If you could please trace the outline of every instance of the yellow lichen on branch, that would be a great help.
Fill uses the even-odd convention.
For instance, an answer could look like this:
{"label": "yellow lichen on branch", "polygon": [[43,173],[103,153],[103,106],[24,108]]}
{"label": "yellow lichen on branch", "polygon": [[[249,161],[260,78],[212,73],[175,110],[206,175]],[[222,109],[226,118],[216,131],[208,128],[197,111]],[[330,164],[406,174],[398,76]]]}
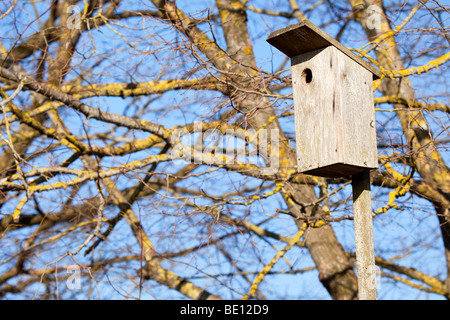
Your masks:
{"label": "yellow lichen on branch", "polygon": [[274,257],[258,274],[255,278],[249,292],[241,299],[246,300],[253,297],[257,291],[258,287],[266,275],[271,271],[273,267],[286,253],[288,251],[296,244],[303,235],[306,229],[307,225],[306,223],[303,223],[298,232],[282,250],[278,251]]}
{"label": "yellow lichen on branch", "polygon": [[[41,192],[59,189],[65,189],[70,186],[77,185],[89,180],[100,179],[126,173],[127,172],[145,167],[151,164],[172,160],[172,156],[169,154],[162,154],[147,157],[147,158],[130,162],[120,166],[111,168],[107,170],[90,171],[86,170],[77,170],[71,169],[70,174],[77,174],[77,177],[64,182],[60,181],[44,185],[31,186],[30,189],[33,192]],[[22,185],[4,180],[0,181],[0,185],[13,190],[25,190]],[[25,176],[36,174],[41,170],[45,172],[45,170],[41,169],[37,171],[29,173],[25,173]]]}
{"label": "yellow lichen on branch", "polygon": [[450,293],[446,291],[445,286],[439,279],[430,276],[420,271],[415,269],[402,266],[383,259],[380,256],[375,258],[376,265],[381,267],[404,275],[421,282],[429,286],[429,288],[425,288],[413,282],[409,279],[401,278],[395,275],[389,276],[394,278],[398,281],[402,282],[412,287],[427,291],[432,292],[446,296],[448,298],[450,297]]}
{"label": "yellow lichen on branch", "polygon": [[433,60],[426,64],[418,67],[414,67],[406,69],[400,70],[386,70],[380,67],[380,71],[388,77],[392,78],[405,77],[416,74],[420,75],[420,74],[428,72],[433,69],[439,69],[439,67],[445,63],[450,60],[450,52],[449,52],[434,60]]}
{"label": "yellow lichen on branch", "polygon": [[16,5],[18,1],[19,0],[14,0],[13,4],[3,13],[0,16],[0,20],[2,19],[12,11]]}
{"label": "yellow lichen on branch", "polygon": [[76,99],[100,96],[115,96],[124,98],[145,95],[158,94],[174,90],[187,90],[192,89],[215,90],[219,89],[223,87],[215,78],[209,77],[204,78],[194,79],[182,79],[166,80],[132,83],[112,83],[102,84],[80,85],[66,85],[61,88],[62,91],[73,94]]}
{"label": "yellow lichen on branch", "polygon": [[393,208],[398,209],[399,207],[395,204],[395,200],[400,197],[406,195],[410,190],[409,180],[411,179],[414,173],[414,170],[407,176],[402,175],[392,168],[392,167],[387,161],[384,165],[386,170],[400,185],[389,193],[389,199],[387,205],[378,209],[373,213],[376,215],[382,213],[386,213],[389,209]]}
{"label": "yellow lichen on branch", "polygon": [[[440,111],[450,113],[450,107],[444,104],[438,103],[431,103],[429,104],[420,102],[416,100],[413,101],[396,96],[385,96],[379,97],[374,98],[374,105],[386,103],[395,104],[401,104],[407,106],[411,108],[423,109],[429,111]],[[375,111],[390,111],[409,110],[402,108],[400,109],[388,110],[377,108],[376,107]]]}
{"label": "yellow lichen on branch", "polygon": [[43,245],[57,240],[80,228],[85,227],[85,226],[90,224],[97,223],[100,221],[104,222],[108,222],[107,218],[102,217],[101,219],[93,218],[93,219],[81,222],[69,228],[68,229],[58,233],[57,235],[50,237],[40,242],[35,244],[28,248],[29,249]]}

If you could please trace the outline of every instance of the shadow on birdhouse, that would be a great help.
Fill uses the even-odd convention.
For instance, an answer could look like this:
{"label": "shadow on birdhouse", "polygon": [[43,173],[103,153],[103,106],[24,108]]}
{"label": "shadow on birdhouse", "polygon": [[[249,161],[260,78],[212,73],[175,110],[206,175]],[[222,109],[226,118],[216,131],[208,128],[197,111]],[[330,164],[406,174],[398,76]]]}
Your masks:
{"label": "shadow on birdhouse", "polygon": [[291,58],[291,66],[294,106],[298,172],[313,175],[327,177],[348,177],[366,170],[378,168],[373,90],[373,80],[382,76],[378,70],[310,22],[304,21],[271,33],[266,41]]}

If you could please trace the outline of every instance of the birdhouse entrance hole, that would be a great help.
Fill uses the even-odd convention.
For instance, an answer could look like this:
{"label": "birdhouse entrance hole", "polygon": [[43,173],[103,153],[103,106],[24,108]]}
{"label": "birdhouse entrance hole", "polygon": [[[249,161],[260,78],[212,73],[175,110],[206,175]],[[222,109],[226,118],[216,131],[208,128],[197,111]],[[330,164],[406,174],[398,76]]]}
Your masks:
{"label": "birdhouse entrance hole", "polygon": [[311,83],[312,81],[312,72],[309,68],[305,68],[307,69],[304,69],[302,73],[302,77],[305,83]]}

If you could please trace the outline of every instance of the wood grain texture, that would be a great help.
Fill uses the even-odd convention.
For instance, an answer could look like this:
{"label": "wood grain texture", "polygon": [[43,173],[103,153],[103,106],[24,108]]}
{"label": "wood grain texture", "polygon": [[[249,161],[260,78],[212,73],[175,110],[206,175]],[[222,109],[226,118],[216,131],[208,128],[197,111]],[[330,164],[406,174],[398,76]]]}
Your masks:
{"label": "wood grain texture", "polygon": [[381,72],[369,63],[352,52],[347,48],[308,20],[303,21],[272,32],[267,39],[269,43],[291,58],[295,56],[319,49],[329,46],[333,46],[349,57],[351,59],[371,72],[374,80],[381,77]]}
{"label": "wood grain texture", "polygon": [[303,173],[329,177],[336,177],[349,176],[367,169],[377,168],[377,154],[375,120],[373,104],[372,74],[333,46],[329,46],[293,57],[291,70],[292,74],[295,117],[298,171]]}
{"label": "wood grain texture", "polygon": [[358,292],[358,300],[377,300],[376,271],[374,249],[372,212],[370,186],[370,172],[367,170],[352,176],[353,200],[354,226],[355,232],[355,246],[357,266]]}

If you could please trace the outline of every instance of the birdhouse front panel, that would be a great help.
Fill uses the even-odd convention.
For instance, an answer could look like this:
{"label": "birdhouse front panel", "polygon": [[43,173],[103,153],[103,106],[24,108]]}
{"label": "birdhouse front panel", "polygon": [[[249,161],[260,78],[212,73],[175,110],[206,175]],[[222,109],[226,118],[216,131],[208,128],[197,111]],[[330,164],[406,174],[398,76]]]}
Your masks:
{"label": "birdhouse front panel", "polygon": [[367,169],[377,168],[377,158],[376,135],[373,101],[373,74],[334,46],[322,48],[298,55],[291,58],[291,67],[295,114],[296,137],[298,172],[320,176],[331,177],[349,176]]}

